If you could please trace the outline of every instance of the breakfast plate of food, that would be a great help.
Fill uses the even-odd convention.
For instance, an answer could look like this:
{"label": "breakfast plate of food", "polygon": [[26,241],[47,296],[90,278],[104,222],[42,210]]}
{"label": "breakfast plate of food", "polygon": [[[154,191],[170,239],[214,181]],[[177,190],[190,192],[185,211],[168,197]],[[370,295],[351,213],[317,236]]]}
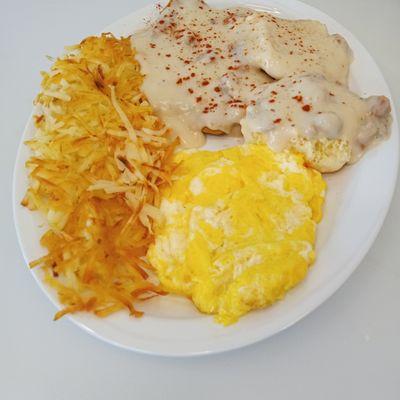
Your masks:
{"label": "breakfast plate of food", "polygon": [[398,170],[398,128],[389,89],[373,58],[349,31],[320,11],[295,0],[256,0],[250,3],[239,0],[169,0],[139,10],[107,27],[100,35],[83,38],[79,44],[65,47],[64,54],[51,60],[50,70],[42,73],[42,83],[20,144],[14,175],[14,217],[22,253],[39,285],[58,309],[53,319],[68,318],[92,335],[126,349],[157,355],[182,356],[209,354],[238,348],[260,341],[294,324],[324,302],[355,270],[377,236],[390,204]]}

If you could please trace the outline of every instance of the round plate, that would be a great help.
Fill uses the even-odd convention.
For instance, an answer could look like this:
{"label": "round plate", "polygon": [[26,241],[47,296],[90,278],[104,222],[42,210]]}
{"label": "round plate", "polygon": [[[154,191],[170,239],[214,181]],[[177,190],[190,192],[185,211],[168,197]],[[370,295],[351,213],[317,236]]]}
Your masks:
{"label": "round plate", "polygon": [[[328,188],[323,221],[318,227],[317,259],[305,281],[288,293],[285,299],[268,308],[250,313],[232,326],[224,327],[215,323],[211,317],[200,314],[188,300],[171,295],[143,303],[144,317],[140,319],[130,318],[126,312],[120,312],[104,319],[83,313],[69,316],[72,321],[92,335],[120,347],[145,353],[169,356],[183,356],[207,354],[225,351],[251,344],[268,337],[292,325],[320,305],[339,288],[355,269],[372,244],[383,222],[388,209],[394,188],[398,164],[398,127],[394,112],[391,138],[367,153],[358,163],[335,174],[327,176]],[[224,7],[241,5],[272,12],[281,17],[311,19],[316,19],[326,24],[330,32],[343,34],[353,50],[355,60],[351,66],[350,87],[362,96],[381,94],[390,98],[390,92],[380,71],[370,55],[352,34],[331,18],[318,10],[295,0],[252,0],[251,5],[239,0],[227,1],[209,1],[210,5]],[[26,262],[36,259],[44,253],[39,244],[39,239],[46,228],[40,215],[30,212],[19,205],[28,184],[24,163],[29,156],[28,149],[21,142],[15,166],[14,185],[14,210],[15,222],[22,251]],[[104,31],[126,36],[144,25],[144,20],[155,15],[155,7],[151,6],[137,11],[106,28]],[[59,307],[55,292],[43,285],[40,279],[40,270],[32,270],[36,280],[52,302]],[[232,144],[215,137],[206,144],[208,148],[214,149]],[[22,141],[32,136],[33,125],[31,117],[24,132]]]}

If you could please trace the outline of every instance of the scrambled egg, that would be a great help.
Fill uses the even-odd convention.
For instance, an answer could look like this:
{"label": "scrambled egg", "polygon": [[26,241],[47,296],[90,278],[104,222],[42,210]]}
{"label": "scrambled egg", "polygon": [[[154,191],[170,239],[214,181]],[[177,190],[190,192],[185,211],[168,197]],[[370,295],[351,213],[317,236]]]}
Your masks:
{"label": "scrambled egg", "polygon": [[176,155],[176,160],[179,164],[173,176],[173,184],[163,192],[161,207],[163,221],[156,227],[155,242],[148,251],[148,259],[156,269],[162,285],[170,292],[184,295],[191,299],[200,311],[215,315],[216,321],[228,325],[251,310],[268,306],[280,299],[306,276],[308,268],[313,262],[315,257],[313,246],[315,239],[316,223],[320,221],[325,189],[325,184],[319,172],[305,167],[302,156],[288,152],[274,153],[264,144],[250,144],[216,152],[202,151],[184,151]]}

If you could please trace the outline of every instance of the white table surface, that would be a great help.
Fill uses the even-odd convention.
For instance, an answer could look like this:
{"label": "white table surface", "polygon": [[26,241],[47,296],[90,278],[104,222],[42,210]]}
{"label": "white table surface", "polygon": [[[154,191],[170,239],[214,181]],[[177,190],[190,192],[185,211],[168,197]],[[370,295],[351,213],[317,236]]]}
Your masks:
{"label": "white table surface", "polygon": [[[3,183],[0,195],[0,400],[56,400],[149,399],[247,399],[368,400],[400,400],[400,192],[397,188],[390,211],[380,235],[359,268],[337,293],[313,313],[288,330],[253,346],[221,355],[189,359],[171,359],[140,355],[115,348],[89,336],[66,319],[53,323],[52,318],[55,310],[39,289],[26,267],[17,244],[11,209],[11,185],[13,165],[18,143],[40,80],[39,71],[48,65],[44,55],[57,55],[64,44],[71,44],[90,34],[95,34],[108,24],[150,1],[146,0],[0,0],[0,131],[1,137],[0,176]],[[353,32],[369,50],[380,66],[390,86],[398,110],[400,94],[400,0],[307,0],[306,2],[323,10]]]}

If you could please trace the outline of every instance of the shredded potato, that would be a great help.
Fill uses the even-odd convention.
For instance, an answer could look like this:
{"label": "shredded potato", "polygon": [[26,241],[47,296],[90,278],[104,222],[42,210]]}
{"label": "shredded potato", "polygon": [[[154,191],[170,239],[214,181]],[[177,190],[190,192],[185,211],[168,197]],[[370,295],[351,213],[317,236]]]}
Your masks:
{"label": "shredded potato", "polygon": [[35,102],[39,114],[35,116],[36,132],[34,138],[26,142],[33,154],[26,164],[29,170],[30,184],[22,204],[32,210],[38,210],[46,216],[50,229],[42,236],[41,243],[48,251],[45,256],[31,263],[31,267],[40,266],[45,270],[45,281],[57,290],[61,302],[66,307],[56,314],[55,319],[75,311],[90,311],[99,316],[105,316],[126,307],[132,315],[139,317],[142,313],[134,308],[135,301],[163,293],[157,283],[150,282],[148,274],[151,268],[144,258],[149,245],[153,241],[152,224],[159,216],[159,186],[169,183],[173,166],[170,160],[175,144],[169,140],[167,129],[156,116],[140,89],[143,78],[129,38],[116,39],[111,34],[104,34],[100,37],[89,37],[76,46],[68,47],[66,55],[56,60],[48,73],[43,73],[42,90]]}

